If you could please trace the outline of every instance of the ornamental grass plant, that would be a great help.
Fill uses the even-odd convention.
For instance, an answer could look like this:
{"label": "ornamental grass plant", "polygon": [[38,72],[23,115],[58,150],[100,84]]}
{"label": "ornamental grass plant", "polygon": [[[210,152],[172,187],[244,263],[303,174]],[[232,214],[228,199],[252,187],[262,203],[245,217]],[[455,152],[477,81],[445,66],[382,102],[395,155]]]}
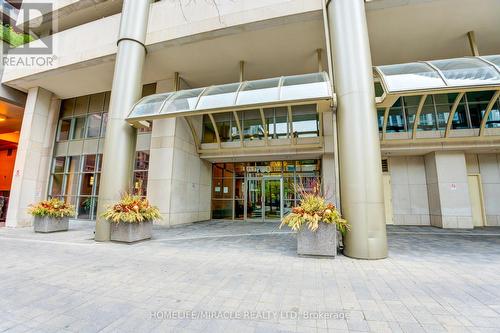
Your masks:
{"label": "ornamental grass plant", "polygon": [[332,203],[329,203],[321,192],[321,185],[318,181],[312,188],[308,190],[302,185],[297,186],[296,189],[301,198],[300,203],[298,206],[292,208],[292,211],[283,218],[280,228],[285,225],[296,231],[300,230],[305,225],[310,230],[314,232],[318,229],[320,223],[335,224],[341,233],[344,234],[350,229],[349,225],[345,219],[343,219],[340,213]]}
{"label": "ornamental grass plant", "polygon": [[129,223],[138,223],[157,220],[161,219],[161,215],[158,208],[151,205],[147,199],[136,195],[127,194],[123,195],[119,202],[107,208],[106,210],[101,216],[111,222],[118,223],[122,222]]}
{"label": "ornamental grass plant", "polygon": [[75,216],[75,207],[61,200],[56,198],[51,199],[42,201],[34,205],[31,205],[28,210],[28,213],[35,217],[45,217],[58,218],[71,217]]}

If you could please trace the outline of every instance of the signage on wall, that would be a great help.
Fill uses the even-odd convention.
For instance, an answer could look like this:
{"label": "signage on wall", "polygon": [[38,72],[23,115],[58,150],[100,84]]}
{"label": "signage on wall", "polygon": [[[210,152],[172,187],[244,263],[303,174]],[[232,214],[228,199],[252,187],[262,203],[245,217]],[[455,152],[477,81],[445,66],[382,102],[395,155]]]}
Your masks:
{"label": "signage on wall", "polygon": [[453,183],[451,185],[451,190],[453,191],[457,190],[457,185]]}

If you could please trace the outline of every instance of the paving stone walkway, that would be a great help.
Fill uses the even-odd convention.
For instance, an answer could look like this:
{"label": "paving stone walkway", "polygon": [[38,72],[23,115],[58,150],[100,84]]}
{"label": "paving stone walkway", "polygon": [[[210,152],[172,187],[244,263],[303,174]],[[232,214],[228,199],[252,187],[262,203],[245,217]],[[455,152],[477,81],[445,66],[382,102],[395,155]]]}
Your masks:
{"label": "paving stone walkway", "polygon": [[0,229],[0,332],[304,332],[500,332],[500,228],[488,228],[465,231],[442,230],[429,227],[389,227],[390,258],[376,261],[355,260],[340,255],[336,260],[298,257],[295,253],[296,243],[294,234],[277,228],[276,224],[208,222],[170,229],[155,227],[153,240],[130,245],[93,242],[93,224],[74,221],[69,232],[50,234],[33,234],[30,229]]}

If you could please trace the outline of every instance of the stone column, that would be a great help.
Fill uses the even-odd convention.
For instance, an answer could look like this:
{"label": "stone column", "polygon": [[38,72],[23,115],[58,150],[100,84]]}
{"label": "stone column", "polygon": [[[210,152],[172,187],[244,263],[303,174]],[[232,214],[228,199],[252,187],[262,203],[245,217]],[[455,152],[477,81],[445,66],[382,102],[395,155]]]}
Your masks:
{"label": "stone column", "polygon": [[23,119],[20,137],[17,151],[6,223],[6,227],[22,227],[32,225],[32,218],[27,212],[28,206],[46,198],[47,187],[50,171],[51,159],[60,105],[60,100],[55,98],[52,93],[42,88],[36,87],[29,89]]}
{"label": "stone column", "polygon": [[425,163],[431,225],[443,228],[458,228],[469,229],[473,228],[472,212],[469,194],[465,154],[462,152],[433,152],[425,156]]}
{"label": "stone column", "polygon": [[334,69],[334,82],[338,103],[337,118],[340,170],[341,208],[345,217],[352,227],[345,240],[345,255],[352,257],[366,259],[379,259],[387,256],[387,246],[381,164],[381,155],[376,115],[374,85],[373,79],[371,57],[364,4],[364,0],[331,0],[327,9],[331,40]]}
{"label": "stone column", "polygon": [[103,154],[102,174],[100,184],[95,241],[108,241],[110,237],[110,223],[100,217],[105,208],[119,200],[123,192],[130,192],[132,188],[132,172],[134,159],[136,136],[136,130],[128,124],[125,120],[132,106],[141,97],[143,66],[146,54],[145,41],[151,0],[125,0],[123,5],[118,42],[118,47],[114,72],[105,142]]}

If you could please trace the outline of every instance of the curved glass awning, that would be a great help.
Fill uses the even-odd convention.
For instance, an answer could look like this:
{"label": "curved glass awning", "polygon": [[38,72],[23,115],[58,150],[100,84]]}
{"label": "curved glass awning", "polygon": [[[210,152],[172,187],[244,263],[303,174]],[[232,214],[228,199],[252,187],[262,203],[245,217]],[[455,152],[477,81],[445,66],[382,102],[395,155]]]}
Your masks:
{"label": "curved glass awning", "polygon": [[427,90],[457,89],[487,86],[500,86],[500,55],[491,55],[493,56],[475,57],[467,57],[441,60],[416,62],[401,64],[378,66],[374,67],[375,75],[379,77],[383,85],[384,91],[388,94],[398,94],[416,91]]}
{"label": "curved glass awning", "polygon": [[266,105],[278,105],[298,103],[312,101],[329,100],[333,97],[328,76],[325,72],[300,75],[290,76],[212,86],[204,88],[198,88],[168,93],[151,95],[143,98],[135,104],[129,114],[127,120],[134,122],[153,119],[200,114],[222,110],[234,110]]}

